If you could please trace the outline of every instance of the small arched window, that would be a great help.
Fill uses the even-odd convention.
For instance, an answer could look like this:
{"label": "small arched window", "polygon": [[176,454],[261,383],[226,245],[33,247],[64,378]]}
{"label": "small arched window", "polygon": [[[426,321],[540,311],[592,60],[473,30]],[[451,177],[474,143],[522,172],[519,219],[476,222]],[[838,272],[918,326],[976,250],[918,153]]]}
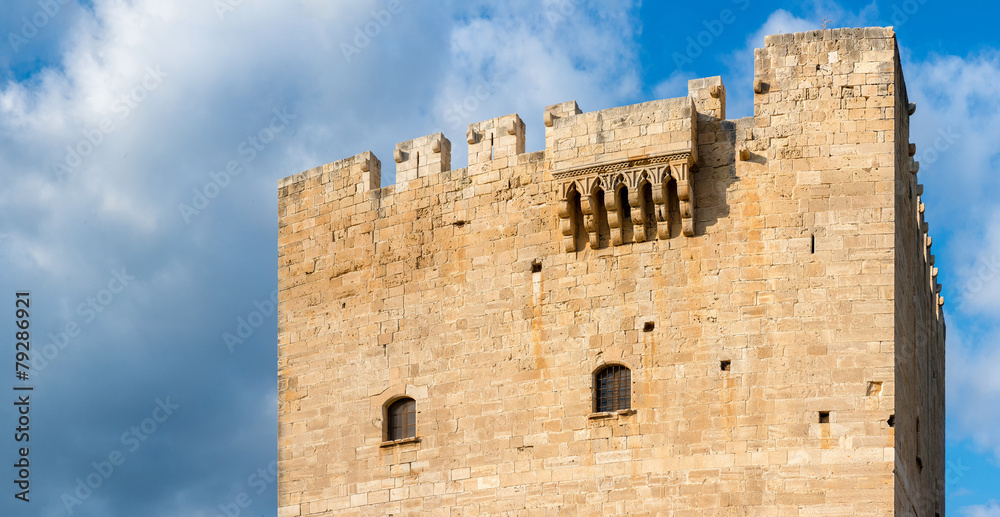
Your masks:
{"label": "small arched window", "polygon": [[615,192],[615,196],[617,215],[617,219],[621,234],[622,243],[625,244],[634,242],[633,224],[631,216],[631,206],[629,203],[629,194],[628,189],[624,184],[620,184]]}
{"label": "small arched window", "polygon": [[597,235],[597,247],[600,248],[606,247],[610,241],[610,230],[608,218],[607,209],[605,202],[605,194],[602,188],[598,187],[594,189],[590,203],[593,214],[593,221]]}
{"label": "small arched window", "polygon": [[630,398],[631,377],[629,368],[621,365],[609,365],[598,371],[594,377],[595,389],[595,412],[607,412],[631,409]]}
{"label": "small arched window", "polygon": [[386,429],[386,438],[390,441],[398,440],[415,437],[415,427],[416,414],[415,401],[410,398],[402,398],[395,401],[387,408]]}
{"label": "small arched window", "polygon": [[569,200],[572,222],[572,237],[574,244],[574,251],[582,251],[587,244],[588,240],[588,236],[582,212],[582,195],[574,188],[570,195]]}

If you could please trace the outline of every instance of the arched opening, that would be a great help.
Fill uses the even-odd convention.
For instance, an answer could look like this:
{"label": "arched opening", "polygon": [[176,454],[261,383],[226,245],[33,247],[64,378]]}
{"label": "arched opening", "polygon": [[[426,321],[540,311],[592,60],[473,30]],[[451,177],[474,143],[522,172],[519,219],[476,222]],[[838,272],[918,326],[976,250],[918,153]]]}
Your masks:
{"label": "arched opening", "polygon": [[411,398],[405,397],[394,401],[386,408],[385,429],[385,434],[386,440],[391,441],[415,437],[415,420],[416,416],[415,401]]}
{"label": "arched opening", "polygon": [[677,190],[677,182],[672,178],[666,183],[666,197],[665,202],[669,215],[669,220],[671,224],[671,235],[678,235],[681,231],[682,227],[682,223],[680,215],[680,208]]}
{"label": "arched opening", "polygon": [[631,377],[629,368],[616,364],[606,366],[597,371],[594,376],[594,412],[607,412],[631,409]]}
{"label": "arched opening", "polygon": [[633,226],[631,218],[631,208],[628,201],[628,188],[623,184],[620,183],[615,193],[616,199],[616,205],[619,224],[623,243],[629,243],[633,241]]}
{"label": "arched opening", "polygon": [[605,203],[605,195],[604,190],[598,187],[593,193],[593,200],[592,205],[594,221],[598,238],[598,247],[601,248],[608,246],[610,243],[610,230],[607,211]]}
{"label": "arched opening", "polygon": [[656,224],[655,207],[653,201],[652,186],[648,181],[644,181],[640,187],[639,192],[640,208],[642,212],[642,218],[644,225],[644,233],[646,240],[654,240],[656,235]]}
{"label": "arched opening", "polygon": [[573,187],[569,195],[569,202],[571,223],[573,230],[573,237],[576,251],[582,251],[587,244],[588,240],[588,235],[584,223],[581,201],[582,197],[580,193]]}

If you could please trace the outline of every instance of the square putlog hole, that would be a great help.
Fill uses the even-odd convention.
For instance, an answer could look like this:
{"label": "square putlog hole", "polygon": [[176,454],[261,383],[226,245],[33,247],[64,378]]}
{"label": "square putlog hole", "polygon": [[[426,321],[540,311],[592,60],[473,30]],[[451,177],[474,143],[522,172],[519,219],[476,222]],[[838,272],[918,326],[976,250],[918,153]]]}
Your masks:
{"label": "square putlog hole", "polygon": [[532,273],[540,273],[542,270],[542,264],[540,260],[536,259],[532,261],[531,265],[531,269]]}
{"label": "square putlog hole", "polygon": [[892,414],[888,417],[887,423],[890,428],[893,428],[895,423],[895,416],[896,415]]}
{"label": "square putlog hole", "polygon": [[882,392],[882,381],[871,381],[868,383],[867,396],[880,396]]}
{"label": "square putlog hole", "polygon": [[727,372],[731,370],[731,361],[729,360],[724,360],[720,362],[720,367],[721,371],[727,371]]}
{"label": "square putlog hole", "polygon": [[819,412],[819,423],[830,423],[830,412],[826,411],[823,411]]}
{"label": "square putlog hole", "polygon": [[651,332],[653,331],[655,327],[655,323],[651,321],[648,321],[644,323],[643,330],[645,332]]}

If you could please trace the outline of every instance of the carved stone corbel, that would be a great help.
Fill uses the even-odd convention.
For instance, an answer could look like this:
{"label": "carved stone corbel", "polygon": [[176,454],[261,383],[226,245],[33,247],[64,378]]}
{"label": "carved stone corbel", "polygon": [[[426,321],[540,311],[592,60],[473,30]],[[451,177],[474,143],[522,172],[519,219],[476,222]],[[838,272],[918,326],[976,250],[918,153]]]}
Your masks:
{"label": "carved stone corbel", "polygon": [[598,249],[600,244],[600,238],[596,212],[594,209],[596,204],[593,193],[582,196],[581,201],[581,206],[584,219],[584,227],[588,234],[589,244],[592,249]]}
{"label": "carved stone corbel", "polygon": [[662,240],[666,240],[670,238],[670,212],[668,190],[668,181],[661,181],[652,185],[652,194],[655,214],[656,216],[657,238]]}
{"label": "carved stone corbel", "polygon": [[[579,219],[574,219],[575,204],[570,202],[573,191],[581,193],[580,210],[591,247],[597,249],[610,238],[612,245],[671,238],[671,212],[672,194],[669,182],[675,181],[680,208],[683,235],[694,236],[694,205],[693,176],[695,164],[690,152],[676,153],[594,165],[554,172],[553,177],[563,180],[559,210],[561,221],[560,231],[567,251],[576,250],[576,242],[569,242],[580,230]],[[620,197],[619,188],[626,188],[625,200]],[[598,206],[598,196],[603,193],[603,206]],[[650,184],[650,192],[644,189],[646,183]]]}
{"label": "carved stone corbel", "polygon": [[690,157],[686,160],[682,160],[674,161],[670,163],[672,171],[676,175],[677,187],[677,193],[680,207],[683,235],[690,237],[695,235],[695,227],[694,222],[695,206],[694,187],[692,165]]}
{"label": "carved stone corbel", "polygon": [[575,209],[572,205],[568,195],[560,202],[559,213],[561,221],[561,228],[564,246],[566,252],[573,252],[578,251],[576,247],[577,219],[574,213]]}
{"label": "carved stone corbel", "polygon": [[608,217],[608,221],[611,235],[611,243],[616,246],[624,243],[623,219],[621,213],[622,211],[619,205],[619,197],[617,192],[620,182],[615,182],[609,192],[605,192],[604,201]]}

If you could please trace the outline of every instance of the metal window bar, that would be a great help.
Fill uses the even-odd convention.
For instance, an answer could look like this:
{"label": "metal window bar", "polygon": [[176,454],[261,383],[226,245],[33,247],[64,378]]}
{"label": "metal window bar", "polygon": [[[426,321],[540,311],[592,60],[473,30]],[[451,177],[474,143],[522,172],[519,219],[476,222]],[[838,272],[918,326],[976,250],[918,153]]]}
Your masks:
{"label": "metal window bar", "polygon": [[597,402],[595,410],[599,412],[606,412],[630,409],[630,370],[626,367],[619,365],[613,365],[601,370],[597,376]]}

